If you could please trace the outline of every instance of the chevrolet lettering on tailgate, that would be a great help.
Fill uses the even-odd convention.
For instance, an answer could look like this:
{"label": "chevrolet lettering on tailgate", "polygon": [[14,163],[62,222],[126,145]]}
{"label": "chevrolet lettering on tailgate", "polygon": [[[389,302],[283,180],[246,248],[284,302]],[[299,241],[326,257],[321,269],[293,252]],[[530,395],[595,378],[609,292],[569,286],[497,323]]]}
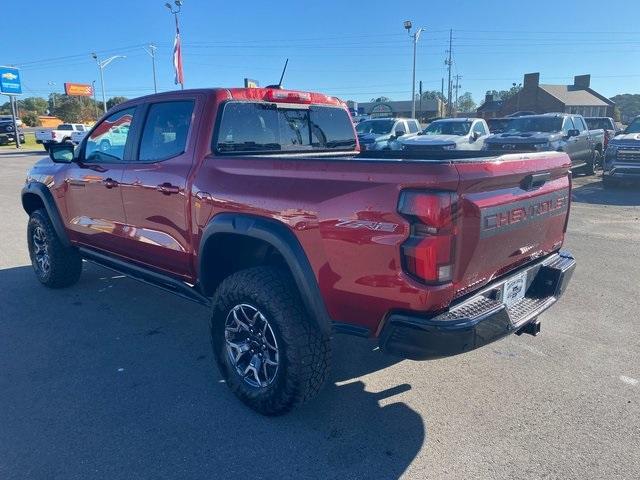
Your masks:
{"label": "chevrolet lettering on tailgate", "polygon": [[505,205],[488,208],[481,210],[481,237],[483,238],[507,231],[517,227],[544,217],[548,217],[565,214],[568,208],[568,192],[564,190]]}

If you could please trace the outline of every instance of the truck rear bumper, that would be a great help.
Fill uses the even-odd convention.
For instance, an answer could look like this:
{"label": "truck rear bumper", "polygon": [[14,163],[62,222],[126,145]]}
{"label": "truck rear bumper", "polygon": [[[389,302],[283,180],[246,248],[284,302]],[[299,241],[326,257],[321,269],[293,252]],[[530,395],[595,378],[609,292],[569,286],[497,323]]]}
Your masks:
{"label": "truck rear bumper", "polygon": [[[382,350],[392,354],[415,360],[425,360],[455,355],[475,349],[497,340],[507,335],[528,329],[528,325],[536,321],[538,316],[556,302],[564,292],[575,268],[576,261],[568,251],[561,251],[522,268],[506,277],[490,284],[475,294],[453,305],[449,310],[430,317],[419,316],[415,314],[395,313],[388,318],[380,336],[379,344]],[[506,283],[526,272],[526,289],[524,297],[508,307],[502,301],[502,293]]]}

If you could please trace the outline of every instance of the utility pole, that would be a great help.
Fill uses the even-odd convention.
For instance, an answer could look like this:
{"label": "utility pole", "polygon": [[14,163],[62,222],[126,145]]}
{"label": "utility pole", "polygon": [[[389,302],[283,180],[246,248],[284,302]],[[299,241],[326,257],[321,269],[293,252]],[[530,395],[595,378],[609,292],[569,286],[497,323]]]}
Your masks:
{"label": "utility pole", "polygon": [[146,52],[151,56],[152,62],[153,79],[154,89],[154,93],[157,93],[156,67],[155,60],[155,52],[157,48],[154,44],[149,44],[148,47],[143,47]]}
{"label": "utility pole", "polygon": [[[55,104],[56,99],[55,92],[52,92],[51,98],[52,100],[52,106],[55,110],[56,106],[56,102]],[[56,86],[56,83],[52,81],[49,81],[47,82],[49,86],[54,87]]]}
{"label": "utility pole", "polygon": [[412,26],[412,22],[408,20],[404,22],[404,27],[409,35],[413,40],[413,58],[412,81],[412,109],[411,118],[415,118],[416,109],[415,100],[415,85],[416,63],[416,55],[417,45],[420,35],[424,29],[422,27],[418,29],[412,34],[410,33]]}
{"label": "utility pole", "polygon": [[95,114],[96,122],[98,121],[98,110],[96,98],[95,81],[94,79],[92,82],[93,104],[94,103]]}
{"label": "utility pole", "polygon": [[[440,101],[443,105],[444,103],[444,79],[442,76],[441,81],[441,89],[440,94],[441,92]],[[438,116],[441,116],[445,113],[441,110],[443,109],[439,107]]]}
{"label": "utility pole", "polygon": [[98,66],[100,73],[101,86],[102,94],[103,108],[105,113],[107,112],[107,108],[105,91],[104,78],[103,71],[110,63],[116,59],[121,58],[126,58],[126,56],[120,55],[115,55],[104,60],[100,61],[96,53],[92,53],[92,57],[96,62]]}
{"label": "utility pole", "polygon": [[448,67],[448,84],[447,107],[447,112],[450,117],[452,110],[451,108],[452,106],[452,81],[451,77],[452,57],[452,29],[450,29],[449,41],[448,58],[445,63]]}
{"label": "utility pole", "polygon": [[461,84],[460,86],[459,81],[462,77],[462,76],[457,74],[454,76],[455,80],[455,88],[454,86],[455,92],[455,106],[456,112],[458,109],[458,98],[459,88],[461,88]]}
{"label": "utility pole", "polygon": [[422,106],[423,88],[423,83],[421,79],[419,82],[419,109],[420,113],[419,116],[423,115],[422,114]]}

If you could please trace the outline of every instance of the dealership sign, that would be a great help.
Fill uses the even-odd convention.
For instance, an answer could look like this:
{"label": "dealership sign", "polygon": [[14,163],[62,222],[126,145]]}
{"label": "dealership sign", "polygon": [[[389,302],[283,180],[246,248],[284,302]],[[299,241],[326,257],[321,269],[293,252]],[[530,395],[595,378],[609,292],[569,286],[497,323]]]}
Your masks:
{"label": "dealership sign", "polygon": [[0,66],[0,93],[5,94],[11,95],[15,95],[22,94],[22,89],[21,84],[20,73],[18,69],[12,67],[8,67]]}
{"label": "dealership sign", "polygon": [[73,96],[87,96],[89,97],[93,95],[93,89],[92,85],[88,84],[70,83],[66,82],[64,85],[66,95]]}

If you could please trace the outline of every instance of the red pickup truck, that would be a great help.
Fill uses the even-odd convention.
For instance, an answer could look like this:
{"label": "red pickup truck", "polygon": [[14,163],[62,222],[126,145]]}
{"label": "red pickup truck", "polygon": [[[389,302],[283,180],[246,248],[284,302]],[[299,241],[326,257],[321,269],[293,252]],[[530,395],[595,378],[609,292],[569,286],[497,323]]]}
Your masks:
{"label": "red pickup truck", "polygon": [[568,221],[571,181],[569,157],[557,152],[500,155],[478,152],[361,152],[346,104],[323,94],[268,88],[244,89],[222,88],[170,92],[135,99],[112,108],[78,146],[52,145],[49,156],[31,168],[21,198],[28,216],[28,246],[36,276],[46,287],[67,287],[80,279],[83,258],[211,307],[211,337],[217,364],[228,385],[241,400],[263,414],[278,415],[316,394],[325,380],[330,362],[330,338],[333,331],[375,338],[383,351],[413,359],[429,359],[464,353],[512,333],[538,333],[538,316],[562,295],[576,264],[570,253],[561,250]]}

